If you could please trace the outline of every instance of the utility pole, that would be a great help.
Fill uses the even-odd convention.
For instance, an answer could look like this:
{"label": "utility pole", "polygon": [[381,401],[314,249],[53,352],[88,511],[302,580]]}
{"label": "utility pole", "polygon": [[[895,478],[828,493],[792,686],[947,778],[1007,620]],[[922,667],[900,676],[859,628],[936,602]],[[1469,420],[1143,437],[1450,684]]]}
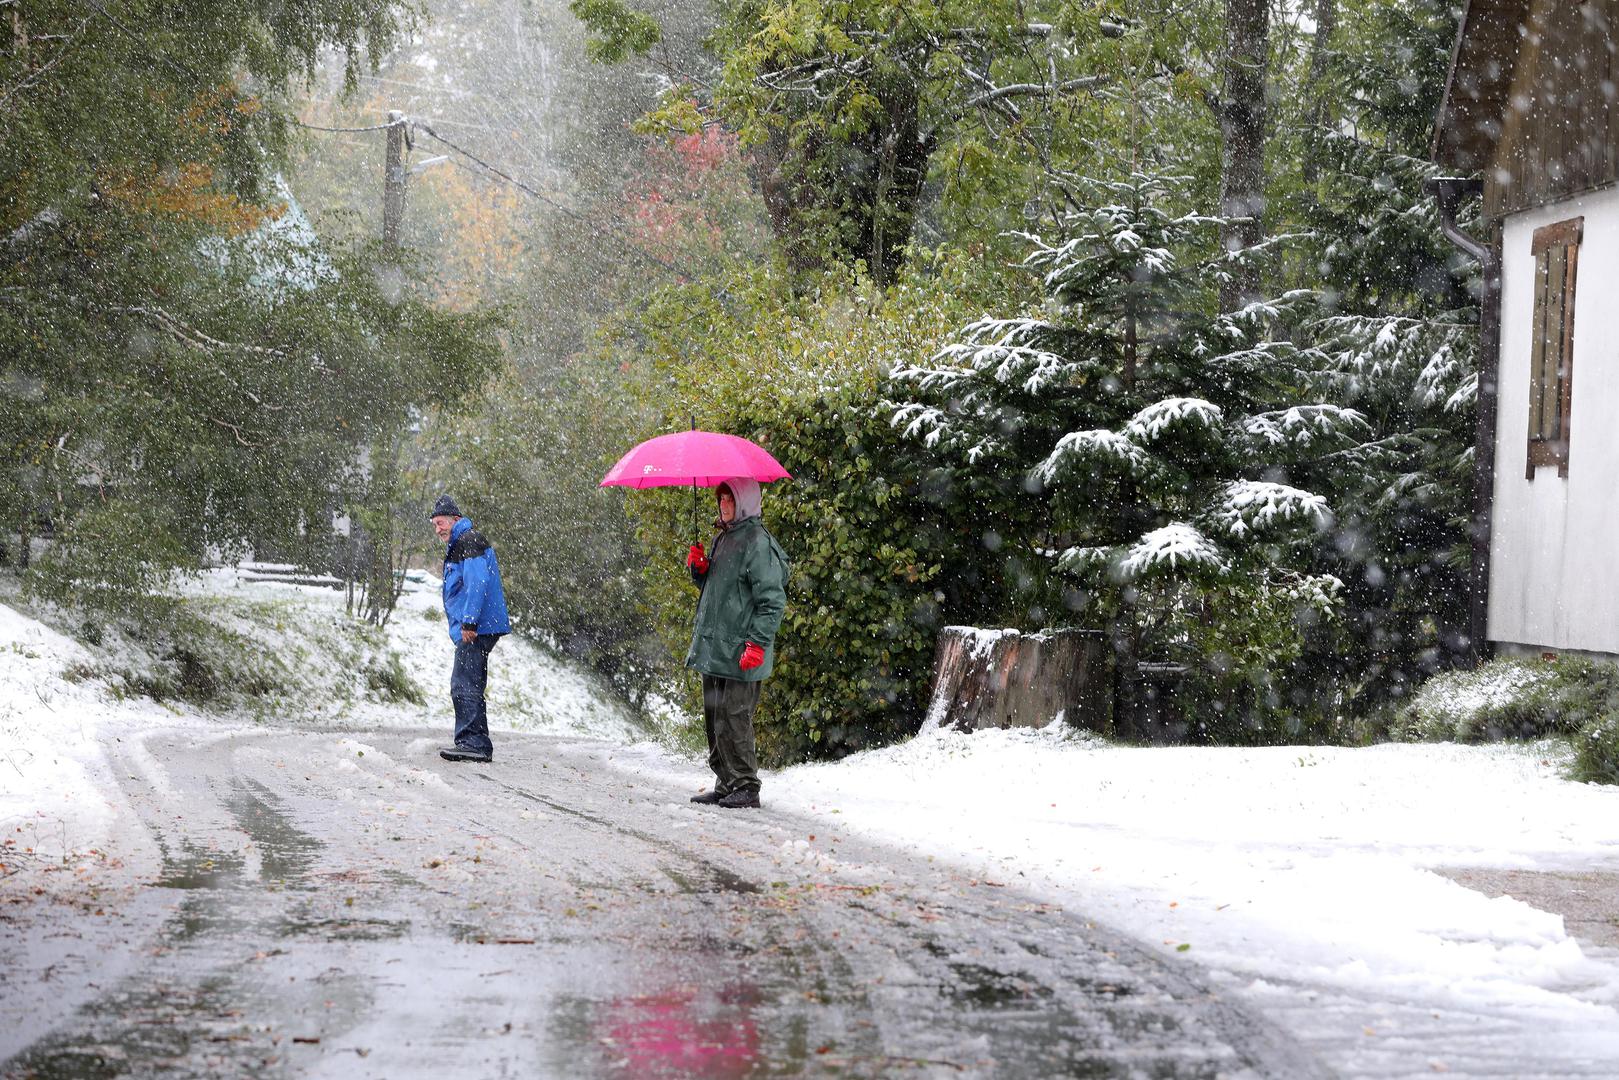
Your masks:
{"label": "utility pole", "polygon": [[388,254],[398,253],[405,203],[406,169],[404,160],[408,145],[407,123],[404,114],[398,111],[390,111],[387,132],[382,240]]}

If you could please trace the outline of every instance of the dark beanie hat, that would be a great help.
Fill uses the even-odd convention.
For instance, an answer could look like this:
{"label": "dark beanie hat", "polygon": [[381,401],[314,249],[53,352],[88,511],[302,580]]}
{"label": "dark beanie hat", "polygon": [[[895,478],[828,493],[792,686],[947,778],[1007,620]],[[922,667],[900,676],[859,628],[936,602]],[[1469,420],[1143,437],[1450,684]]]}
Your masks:
{"label": "dark beanie hat", "polygon": [[440,495],[430,513],[429,517],[434,517],[446,515],[459,517],[463,516],[455,502],[448,494]]}

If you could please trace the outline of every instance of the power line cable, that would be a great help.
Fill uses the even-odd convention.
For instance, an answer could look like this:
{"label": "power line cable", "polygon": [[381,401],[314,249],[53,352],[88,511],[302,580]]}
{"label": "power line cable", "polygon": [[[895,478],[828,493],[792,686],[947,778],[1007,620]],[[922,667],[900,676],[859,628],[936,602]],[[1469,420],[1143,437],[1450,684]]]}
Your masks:
{"label": "power line cable", "polygon": [[[607,237],[629,254],[648,264],[678,277],[686,275],[680,268],[631,244],[615,232],[605,230],[598,224],[458,145],[440,135],[427,123],[404,118],[377,125],[346,127],[313,125],[275,109],[261,101],[269,111],[275,112],[282,120],[307,129],[338,133],[365,132],[390,129],[397,124],[408,124],[406,130],[417,129],[532,197],[552,207],[588,227],[593,235]],[[131,39],[141,41],[140,35],[108,11],[99,0],[81,0],[90,8]],[[201,74],[183,63],[165,54],[159,54],[156,58],[200,85],[208,82]]]}
{"label": "power line cable", "polygon": [[480,158],[471,152],[438,134],[428,123],[412,119],[411,126],[472,161],[487,171],[589,228],[593,235],[603,235],[611,239],[628,253],[667,272],[680,276],[684,273],[677,266],[632,245],[621,236],[603,228],[599,224]]}
{"label": "power line cable", "polygon": [[326,126],[309,123],[289,115],[283,115],[283,119],[297,126],[314,131],[344,133],[367,132],[390,129],[398,122],[391,122],[366,126],[355,126],[351,127],[339,126]]}

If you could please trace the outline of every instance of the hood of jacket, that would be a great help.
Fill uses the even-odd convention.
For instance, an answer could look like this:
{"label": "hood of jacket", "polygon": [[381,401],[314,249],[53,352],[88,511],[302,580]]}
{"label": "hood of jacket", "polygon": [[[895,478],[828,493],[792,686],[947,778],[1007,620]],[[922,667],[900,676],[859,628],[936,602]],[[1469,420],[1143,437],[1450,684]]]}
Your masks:
{"label": "hood of jacket", "polygon": [[721,490],[729,490],[735,502],[736,510],[732,524],[760,515],[762,511],[762,490],[759,482],[750,478],[731,478],[716,487],[716,501]]}

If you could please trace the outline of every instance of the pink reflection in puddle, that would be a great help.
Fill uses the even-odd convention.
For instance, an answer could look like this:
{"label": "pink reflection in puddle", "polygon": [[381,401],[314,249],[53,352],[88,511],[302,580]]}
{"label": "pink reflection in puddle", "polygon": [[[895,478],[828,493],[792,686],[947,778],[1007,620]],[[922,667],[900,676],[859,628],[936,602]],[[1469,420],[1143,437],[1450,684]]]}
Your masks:
{"label": "pink reflection in puddle", "polygon": [[685,987],[656,994],[614,1000],[604,1005],[597,1024],[600,1041],[607,1047],[618,1071],[627,1076],[692,1076],[718,1079],[747,1076],[758,1057],[758,1033],[751,1014],[757,996],[751,988],[726,987],[716,991]]}

